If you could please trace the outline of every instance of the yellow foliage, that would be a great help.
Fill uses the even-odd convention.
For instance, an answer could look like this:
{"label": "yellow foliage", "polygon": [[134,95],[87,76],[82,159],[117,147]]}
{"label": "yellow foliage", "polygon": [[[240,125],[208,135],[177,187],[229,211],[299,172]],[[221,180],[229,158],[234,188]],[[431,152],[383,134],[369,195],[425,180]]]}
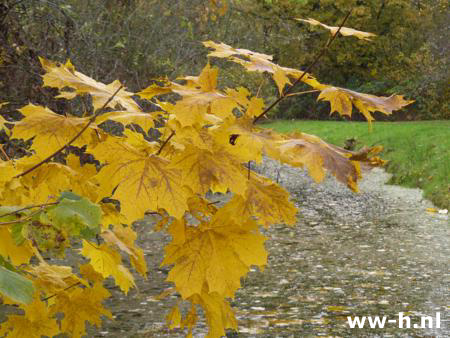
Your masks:
{"label": "yellow foliage", "polygon": [[[42,337],[65,333],[72,337],[80,337],[86,334],[86,322],[99,326],[102,316],[113,316],[101,303],[111,295],[102,284],[110,276],[125,294],[135,285],[133,275],[122,263],[122,254],[129,257],[132,267],[145,278],[148,272],[144,251],[136,245],[137,234],[130,225],[150,211],[159,221],[154,229],[168,232],[172,238],[165,248],[163,264],[171,267],[167,280],[175,284],[175,290],[192,306],[183,318],[178,303],[166,317],[168,327],[186,329],[190,337],[198,318],[196,307],[202,307],[209,329],[209,337],[223,337],[227,328],[237,329],[237,322],[228,300],[233,297],[253,265],[264,270],[268,255],[264,245],[266,238],[259,230],[276,223],[296,224],[297,210],[285,189],[250,170],[250,162],[260,163],[267,156],[293,166],[307,168],[311,177],[319,183],[328,171],[354,191],[361,176],[360,162],[377,167],[385,162],[374,155],[381,151],[380,147],[364,148],[358,152],[347,151],[327,143],[315,136],[302,133],[282,135],[254,125],[266,113],[265,101],[243,87],[218,89],[218,69],[207,64],[198,76],[188,76],[171,81],[162,79],[136,94],[122,89],[118,80],[106,85],[78,72],[70,62],[59,64],[42,59],[44,85],[59,88],[61,97],[71,99],[79,95],[90,95],[97,114],[82,118],[57,114],[47,108],[30,104],[20,110],[25,117],[14,125],[12,137],[32,140],[33,156],[0,162],[0,205],[4,211],[0,215],[0,255],[4,263],[29,274],[36,291],[31,305],[18,304],[26,315],[10,315],[0,328],[0,334],[15,337]],[[203,44],[212,50],[208,57],[221,57],[242,65],[247,71],[266,72],[272,76],[281,98],[285,98],[292,84],[299,79],[321,93],[318,99],[330,101],[331,111],[350,116],[354,105],[371,122],[373,110],[388,114],[410,103],[401,96],[378,97],[320,83],[313,75],[275,64],[269,55],[207,41]],[[75,268],[46,263],[38,250],[63,249],[80,239],[83,247],[78,251],[90,261]],[[108,135],[97,126],[108,120],[138,125],[144,130],[157,127],[163,136],[151,142],[135,128],[125,130],[122,137]],[[99,164],[83,164],[80,158],[65,149],[69,141],[95,157]],[[133,98],[133,94],[154,102],[162,111],[143,112]],[[212,191],[231,195],[231,199],[222,207],[207,198]],[[343,27],[340,33],[368,40],[373,35]],[[169,102],[157,101],[156,96],[171,93],[179,99]],[[338,29],[310,20],[306,20],[334,32]],[[59,149],[64,149],[52,159],[42,160]],[[104,106],[113,112],[96,111]],[[0,119],[0,129],[6,121]]]}

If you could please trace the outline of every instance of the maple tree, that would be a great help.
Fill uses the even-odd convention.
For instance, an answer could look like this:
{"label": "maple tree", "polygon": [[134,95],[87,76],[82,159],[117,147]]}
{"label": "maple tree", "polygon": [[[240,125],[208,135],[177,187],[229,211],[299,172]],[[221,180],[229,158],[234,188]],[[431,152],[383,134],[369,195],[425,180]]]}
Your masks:
{"label": "maple tree", "polygon": [[[271,56],[208,41],[203,44],[210,49],[209,58],[224,58],[241,65],[247,70],[270,74],[279,90],[279,99],[266,107],[264,100],[243,87],[220,89],[217,82],[219,69],[207,64],[199,76],[188,76],[172,81],[163,78],[138,93],[127,92],[118,80],[106,85],[77,71],[70,61],[59,64],[41,58],[44,85],[60,89],[60,98],[71,100],[80,95],[90,95],[93,113],[83,112],[83,117],[70,114],[60,115],[45,107],[30,104],[19,110],[24,118],[14,124],[11,137],[32,140],[32,156],[0,161],[0,291],[3,304],[16,304],[23,313],[11,315],[1,325],[0,334],[13,337],[50,336],[63,332],[75,337],[84,336],[86,322],[99,326],[102,316],[113,316],[101,303],[110,296],[103,283],[110,277],[125,294],[135,285],[134,277],[124,259],[128,256],[132,268],[146,278],[148,272],[142,249],[136,245],[137,234],[131,224],[149,212],[159,215],[158,230],[171,234],[161,265],[171,266],[167,280],[173,283],[182,300],[192,303],[189,312],[182,314],[178,304],[167,315],[168,328],[185,328],[190,336],[198,317],[198,307],[202,307],[212,337],[222,336],[228,328],[237,330],[237,322],[229,302],[241,285],[240,281],[254,265],[262,269],[267,263],[266,238],[259,230],[276,223],[295,225],[297,211],[286,190],[270,180],[250,170],[250,162],[261,163],[264,155],[296,167],[305,167],[316,182],[323,181],[326,170],[355,192],[361,175],[360,163],[376,166],[384,163],[375,155],[381,151],[380,147],[365,148],[355,153],[329,144],[315,136],[302,133],[283,135],[258,127],[257,123],[279,102],[290,96],[302,94],[293,92],[296,83],[303,82],[312,88],[306,93],[321,92],[317,99],[330,101],[331,111],[350,116],[354,105],[371,123],[373,110],[388,114],[410,103],[400,96],[380,97],[356,92],[321,83],[309,72],[339,33],[366,38],[371,34],[343,27],[331,27],[318,23],[331,31],[332,35],[313,63],[304,71],[283,67],[272,62]],[[79,157],[67,151],[69,145],[84,147],[100,164],[81,163]],[[129,127],[119,136],[105,131],[100,125],[108,119]],[[76,267],[48,262],[44,257],[65,257],[69,252],[79,259]],[[221,208],[207,198],[209,192],[231,194],[231,199]],[[135,129],[136,124],[144,130],[158,128],[162,136],[156,141],[150,141]],[[159,110],[148,112],[141,108],[135,96],[151,101]],[[163,101],[160,97],[167,94],[177,94],[178,100]]]}

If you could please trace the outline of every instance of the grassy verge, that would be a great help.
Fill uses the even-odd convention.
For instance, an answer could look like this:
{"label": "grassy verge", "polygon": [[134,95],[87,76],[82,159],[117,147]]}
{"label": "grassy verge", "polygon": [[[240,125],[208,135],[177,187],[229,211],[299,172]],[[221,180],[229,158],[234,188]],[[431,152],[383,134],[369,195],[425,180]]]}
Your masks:
{"label": "grassy verge", "polygon": [[364,146],[381,145],[385,146],[381,158],[389,160],[387,171],[394,174],[389,184],[398,184],[409,187],[418,187],[424,190],[424,196],[441,208],[450,208],[450,121],[393,122],[374,122],[373,131],[369,133],[367,123],[357,122],[316,121],[298,120],[294,121],[288,120],[278,120],[264,125],[279,132],[300,131],[316,135],[328,142],[342,147],[347,139],[354,138],[358,141],[356,148]]}

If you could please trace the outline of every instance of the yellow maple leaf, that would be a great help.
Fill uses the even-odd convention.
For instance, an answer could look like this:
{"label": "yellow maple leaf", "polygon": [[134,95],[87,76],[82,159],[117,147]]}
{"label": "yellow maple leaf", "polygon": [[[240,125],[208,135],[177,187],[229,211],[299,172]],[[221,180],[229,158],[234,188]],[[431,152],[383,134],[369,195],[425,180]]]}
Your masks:
{"label": "yellow maple leaf", "polygon": [[204,41],[203,45],[214,50],[207,55],[222,58],[226,58],[231,61],[242,65],[248,71],[266,72],[271,73],[278,87],[280,94],[285,85],[290,83],[289,76],[295,80],[301,76],[303,76],[301,81],[311,86],[316,89],[322,89],[323,85],[318,82],[312,75],[308,74],[302,75],[304,72],[294,69],[286,67],[282,67],[272,62],[272,56],[255,52],[245,49],[237,49],[223,43],[218,44],[211,41]]}
{"label": "yellow maple leaf", "polygon": [[61,320],[61,331],[68,333],[72,337],[83,337],[86,333],[85,328],[86,322],[88,322],[99,327],[101,326],[101,316],[112,318],[111,312],[103,307],[102,301],[111,296],[110,293],[101,285],[103,284],[96,282],[93,287],[78,288],[58,293],[56,297],[55,303],[51,308],[52,314],[64,313],[64,316]]}
{"label": "yellow maple leaf", "polygon": [[181,230],[185,232],[185,241],[170,242],[165,248],[166,254],[163,265],[175,264],[169,273],[167,280],[174,282],[178,290],[185,299],[193,295],[202,293],[203,285],[207,285],[209,291],[218,293],[227,297],[233,297],[235,292],[240,286],[240,278],[246,275],[251,265],[264,266],[268,257],[264,247],[265,236],[256,233],[256,225],[239,225],[232,218],[224,219],[215,215],[209,222],[203,222],[198,227],[186,226]]}
{"label": "yellow maple leaf", "polygon": [[34,254],[34,252],[29,241],[25,240],[21,245],[17,245],[12,237],[9,227],[1,226],[0,229],[0,255],[6,258],[9,258],[11,262],[14,266],[18,266],[22,264],[28,264],[31,258]]}
{"label": "yellow maple leaf", "polygon": [[227,187],[232,191],[238,193],[244,193],[246,186],[246,181],[243,169],[239,162],[234,158],[220,146],[215,146],[210,150],[200,148],[188,145],[184,151],[174,156],[171,160],[170,168],[178,169],[181,173],[183,183],[192,189],[194,193],[204,194],[214,187],[222,186],[225,193]]}
{"label": "yellow maple leaf", "polygon": [[232,111],[238,104],[234,98],[217,90],[217,81],[218,69],[207,64],[203,69],[199,76],[190,76],[179,79],[188,82],[184,85],[173,82],[166,83],[164,87],[162,87],[158,90],[153,85],[139,93],[142,98],[148,98],[158,93],[165,93],[169,90],[180,95],[182,99],[176,102],[176,104],[170,107],[168,111],[180,122],[182,126],[189,126],[197,124],[202,125],[209,123],[207,115],[212,114],[221,117],[226,117],[232,115]]}
{"label": "yellow maple leaf", "polygon": [[181,313],[178,305],[175,305],[171,310],[166,317],[166,323],[169,328],[170,329],[174,329],[180,327],[181,323]]}
{"label": "yellow maple leaf", "polygon": [[9,315],[7,321],[2,323],[0,326],[0,334],[2,337],[27,338],[40,338],[44,336],[52,337],[56,335],[60,332],[57,322],[56,322],[45,303],[40,300],[39,297],[35,297],[34,301],[28,305],[19,305],[25,311],[25,315]]}
{"label": "yellow maple leaf", "polygon": [[221,144],[224,149],[242,162],[254,161],[257,163],[261,163],[263,154],[276,158],[278,157],[277,152],[276,141],[281,139],[279,135],[268,129],[259,128],[253,124],[253,118],[246,116],[237,119],[227,119],[221,125],[216,128],[212,129],[211,133],[215,136],[215,141]]}
{"label": "yellow maple leaf", "polygon": [[414,100],[406,100],[400,95],[392,95],[388,97],[383,96],[379,97],[374,95],[360,93],[350,90],[342,88],[330,86],[328,86],[318,95],[318,100],[325,100],[330,102],[331,106],[331,114],[336,110],[339,114],[351,117],[352,113],[352,105],[354,105],[365,117],[370,124],[374,120],[371,113],[375,111],[379,111],[389,116],[394,110],[398,110],[414,102]]}
{"label": "yellow maple leaf", "polygon": [[33,280],[34,284],[37,288],[41,289],[50,295],[54,294],[76,283],[86,284],[83,280],[79,278],[74,274],[72,272],[72,268],[68,266],[64,266],[50,265],[42,262],[36,266],[31,266],[26,269],[33,276]]}
{"label": "yellow maple leaf", "polygon": [[130,256],[132,266],[145,278],[148,270],[144,255],[143,250],[135,245],[135,240],[137,239],[137,235],[135,231],[129,226],[124,226],[120,224],[114,224],[114,228],[113,231],[107,230],[102,233],[102,237],[109,243],[117,245],[121,250],[129,254]]}
{"label": "yellow maple leaf", "polygon": [[205,289],[201,294],[197,294],[192,297],[191,301],[195,304],[201,305],[204,311],[209,330],[207,338],[221,337],[225,335],[225,329],[232,329],[237,330],[237,321],[235,317],[235,314],[227,300],[224,299],[222,295],[215,293],[207,293]]}
{"label": "yellow maple leaf", "polygon": [[[94,110],[96,110],[104,105],[113,95],[122,84],[117,80],[107,85],[97,81],[75,70],[75,68],[69,60],[64,64],[58,64],[42,58],[40,58],[40,62],[46,73],[43,77],[44,86],[56,87],[61,90],[66,87],[74,88],[75,92],[61,91],[59,97],[71,99],[80,94],[90,94],[92,98]],[[108,104],[107,107],[114,108],[117,104],[130,111],[137,111],[141,110],[131,97],[134,94],[123,89],[122,88]]]}
{"label": "yellow maple leaf", "polygon": [[182,217],[187,208],[186,199],[186,192],[182,185],[180,170],[169,168],[169,161],[157,155],[150,155],[159,149],[148,143],[147,150],[142,147],[138,149],[126,144],[119,139],[112,138],[107,142],[103,142],[90,151],[100,160],[104,160],[109,163],[102,168],[97,176],[98,182],[110,193],[114,187],[118,186],[113,196],[121,202],[121,212],[130,220],[134,221],[144,217],[145,211],[152,210],[165,209],[169,214],[178,218]]}
{"label": "yellow maple leaf", "polygon": [[[88,123],[89,118],[69,117],[57,114],[45,107],[30,104],[18,110],[26,117],[14,125],[13,132],[13,138],[29,139],[34,137],[32,147],[41,157],[45,157],[49,155],[66,144],[70,140]],[[96,127],[90,127],[72,144],[76,146],[82,146],[91,143],[96,135],[94,131]]]}
{"label": "yellow maple leaf", "polygon": [[102,244],[98,247],[91,243],[83,239],[83,247],[81,250],[82,255],[90,259],[90,263],[94,269],[96,271],[106,278],[110,276],[114,277],[116,283],[126,294],[131,287],[135,286],[134,279],[130,273],[121,263],[121,259],[120,254],[113,250],[107,244]]}
{"label": "yellow maple leaf", "polygon": [[291,134],[288,139],[282,141],[278,141],[280,153],[279,161],[298,167],[306,167],[310,176],[317,182],[321,182],[325,177],[325,169],[329,170],[338,180],[346,184],[351,190],[358,191],[356,183],[359,178],[361,178],[359,163],[350,159],[351,155],[344,150],[327,143],[315,136],[304,133],[298,134]]}
{"label": "yellow maple leaf", "polygon": [[298,210],[293,203],[289,201],[289,193],[284,189],[273,182],[252,172],[245,194],[241,196],[236,194],[233,197],[225,206],[218,211],[218,217],[234,217],[236,221],[241,220],[250,219],[255,216],[258,218],[258,223],[266,227],[275,224],[283,223],[290,225],[294,225],[297,220],[296,215]]}
{"label": "yellow maple leaf", "polygon": [[[376,36],[376,34],[361,31],[346,27],[341,27],[339,33],[344,36],[354,36],[358,38],[359,39],[366,40],[370,41],[372,37]],[[330,31],[330,32],[333,36],[338,31],[339,27],[335,26],[329,26],[309,17],[308,19],[295,19],[295,20],[304,22],[308,23],[312,25],[317,25],[321,26]]]}

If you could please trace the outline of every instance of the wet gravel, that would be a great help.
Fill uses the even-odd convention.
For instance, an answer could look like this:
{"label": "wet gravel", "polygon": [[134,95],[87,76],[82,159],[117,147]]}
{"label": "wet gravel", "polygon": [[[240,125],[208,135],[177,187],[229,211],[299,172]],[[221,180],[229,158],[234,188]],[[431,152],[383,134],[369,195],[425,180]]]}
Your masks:
{"label": "wet gravel", "polygon": [[[291,192],[294,201],[300,209],[298,224],[294,227],[276,225],[265,232],[268,237],[267,248],[270,253],[268,267],[262,272],[255,269],[242,281],[243,286],[233,303],[239,323],[239,332],[229,332],[229,337],[305,337],[322,336],[345,337],[450,337],[450,227],[447,215],[426,212],[426,208],[432,207],[430,202],[422,199],[420,190],[386,185],[389,175],[379,168],[366,173],[357,195],[330,177],[318,186],[301,170],[288,167],[267,159],[257,170],[277,180]],[[172,286],[164,281],[168,271],[159,267],[162,258],[163,248],[168,239],[164,234],[152,231],[154,220],[149,218],[136,225],[143,234],[139,243],[144,249],[149,267],[148,279],[137,278],[138,290],[132,290],[127,297],[111,285],[111,290],[114,296],[107,302],[115,317],[115,321],[105,320],[103,328],[90,330],[90,336],[125,337],[183,337],[183,331],[169,331],[165,328],[164,319],[170,307],[179,300],[175,295],[160,301],[156,296]],[[387,320],[397,320],[399,311],[410,317],[411,328],[400,328],[397,323],[386,323],[385,328],[349,328],[346,316],[387,316]],[[420,324],[420,316],[434,316],[440,311],[440,328],[418,328],[414,328],[413,324]],[[207,331],[202,320],[194,333],[194,337],[203,337]]]}

